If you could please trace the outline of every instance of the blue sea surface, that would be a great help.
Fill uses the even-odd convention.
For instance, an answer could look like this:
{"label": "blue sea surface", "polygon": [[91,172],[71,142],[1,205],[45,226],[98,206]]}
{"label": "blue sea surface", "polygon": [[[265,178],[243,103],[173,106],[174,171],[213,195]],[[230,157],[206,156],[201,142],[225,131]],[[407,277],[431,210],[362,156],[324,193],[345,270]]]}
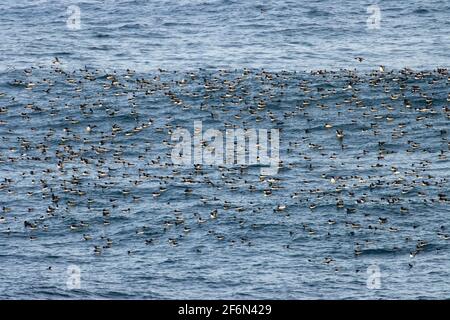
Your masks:
{"label": "blue sea surface", "polygon": [[[344,0],[296,1],[164,0],[159,1],[131,0],[76,1],[70,0],[5,0],[0,3],[2,15],[0,23],[1,43],[0,47],[1,67],[27,67],[36,63],[48,64],[55,55],[74,66],[90,65],[106,68],[129,68],[145,71],[160,68],[175,70],[212,67],[217,68],[264,68],[272,70],[296,70],[354,68],[370,68],[381,64],[393,68],[407,67],[420,69],[439,66],[448,66],[450,46],[450,2],[443,0],[419,1],[376,1]],[[80,30],[67,28],[67,21],[74,11],[68,10],[71,5],[79,6],[80,14]],[[369,29],[367,23],[373,12],[367,9],[372,5],[378,5],[380,12],[379,29]],[[357,55],[366,58],[361,64],[354,60]]]}
{"label": "blue sea surface", "polygon": [[[450,295],[450,163],[449,159],[450,83],[450,3],[446,1],[228,1],[224,0],[140,1],[45,1],[5,0],[0,6],[0,299],[447,299]],[[261,176],[261,165],[172,165],[172,133],[179,127],[194,133],[194,121],[202,121],[204,129],[224,131],[231,128],[280,130],[280,165],[277,175]],[[368,6],[378,5],[381,15],[379,29],[368,29]],[[80,29],[71,29],[66,23],[74,5],[80,9]],[[342,130],[344,137],[339,139],[336,130]]]}

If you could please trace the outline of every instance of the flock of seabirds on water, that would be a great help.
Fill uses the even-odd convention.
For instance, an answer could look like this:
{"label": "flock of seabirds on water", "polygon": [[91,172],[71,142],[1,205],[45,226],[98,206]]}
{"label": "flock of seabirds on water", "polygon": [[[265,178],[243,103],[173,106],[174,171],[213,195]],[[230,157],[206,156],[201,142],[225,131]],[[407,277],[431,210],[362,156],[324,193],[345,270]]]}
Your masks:
{"label": "flock of seabirds on water", "polygon": [[[300,245],[295,240],[301,237],[326,239],[343,233],[349,235],[366,234],[353,242],[351,253],[356,258],[392,235],[400,233],[411,259],[429,248],[432,242],[450,240],[450,232],[445,221],[431,225],[417,223],[410,218],[422,214],[425,222],[435,207],[448,212],[449,168],[448,155],[450,147],[447,128],[450,120],[450,73],[442,67],[432,71],[390,70],[382,66],[364,74],[350,69],[334,71],[320,70],[308,72],[278,71],[272,72],[261,69],[170,71],[160,69],[152,73],[140,74],[132,70],[106,71],[88,67],[67,71],[62,60],[55,58],[51,66],[36,66],[15,72],[7,84],[9,90],[0,93],[0,126],[1,138],[0,159],[0,231],[2,237],[23,236],[36,243],[48,234],[65,232],[73,234],[86,243],[86,249],[101,257],[120,240],[120,235],[108,234],[109,227],[125,228],[128,222],[118,217],[133,217],[139,206],[141,221],[149,221],[132,229],[132,236],[144,247],[166,242],[168,247],[180,247],[197,230],[202,230],[206,239],[231,245],[258,245],[251,233],[270,221],[298,221],[294,224],[285,223],[286,244],[279,250],[295,250]],[[202,120],[206,128],[279,128],[281,138],[279,173],[272,176],[262,176],[257,165],[174,165],[171,161],[172,133],[178,128],[192,128],[193,120]],[[215,230],[223,220],[247,231],[244,236],[236,237]],[[320,263],[331,264],[337,259],[330,250],[329,255],[320,258]],[[425,225],[435,233],[424,238],[417,236]],[[125,256],[136,254],[135,245],[123,251]],[[393,253],[401,244],[389,243]]]}

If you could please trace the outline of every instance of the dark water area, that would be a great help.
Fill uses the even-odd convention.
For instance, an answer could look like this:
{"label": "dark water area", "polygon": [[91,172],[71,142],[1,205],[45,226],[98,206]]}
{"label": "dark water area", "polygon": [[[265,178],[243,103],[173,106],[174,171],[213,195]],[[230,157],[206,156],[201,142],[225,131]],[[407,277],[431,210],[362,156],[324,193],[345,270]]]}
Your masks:
{"label": "dark water area", "polygon": [[[1,199],[3,221],[0,225],[2,253],[1,273],[3,297],[63,298],[244,298],[446,298],[448,290],[449,141],[448,73],[435,71],[416,73],[409,70],[362,73],[345,71],[325,73],[267,72],[259,70],[175,72],[163,71],[153,74],[126,72],[106,73],[94,70],[66,71],[59,65],[50,68],[2,73],[1,173]],[[203,128],[280,128],[280,168],[275,176],[261,176],[259,165],[227,165],[177,166],[171,162],[171,134],[178,126],[192,131],[194,120],[203,121]],[[66,290],[67,267],[71,265],[80,266],[83,283],[80,290]],[[382,287],[376,290],[367,289],[368,269],[374,266],[380,268]],[[335,130],[342,130],[344,137],[338,138]]]}
{"label": "dark water area", "polygon": [[[38,1],[2,1],[1,5],[0,81],[0,299],[447,299],[450,293],[449,156],[450,84],[448,1],[378,1],[382,19],[378,30],[367,29],[369,1],[276,1]],[[202,121],[203,130],[252,129],[279,129],[280,161],[277,174],[261,175],[261,164],[173,165],[173,132],[182,127],[194,135],[194,121]],[[73,4],[80,8],[81,28],[74,30],[67,27],[68,7]],[[79,274],[78,286],[70,282]]]}

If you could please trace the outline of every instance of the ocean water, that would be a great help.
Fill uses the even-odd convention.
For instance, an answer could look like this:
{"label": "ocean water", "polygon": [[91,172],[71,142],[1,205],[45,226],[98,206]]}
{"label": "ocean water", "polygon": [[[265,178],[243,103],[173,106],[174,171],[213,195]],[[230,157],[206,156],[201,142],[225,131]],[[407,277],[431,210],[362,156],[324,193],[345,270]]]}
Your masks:
{"label": "ocean water", "polygon": [[[109,0],[96,1],[5,0],[0,3],[2,18],[0,23],[2,42],[0,47],[1,67],[28,67],[32,64],[48,64],[56,55],[71,65],[81,67],[88,65],[105,68],[130,68],[146,71],[161,68],[176,70],[195,68],[264,68],[272,70],[296,70],[354,68],[372,68],[381,64],[393,68],[411,67],[420,69],[439,66],[448,66],[450,43],[449,2],[444,0],[420,1],[363,1],[359,0],[329,1],[254,1],[206,0],[146,1]],[[366,22],[374,12],[367,9],[372,5],[378,5],[380,12],[379,29],[369,29]],[[73,15],[72,5],[78,6],[80,15],[80,30],[67,27],[68,18]],[[358,55],[367,59],[360,64],[353,59]]]}
{"label": "ocean water", "polygon": [[[450,76],[448,72],[450,45],[449,3],[445,1],[344,1],[337,4],[332,1],[39,1],[9,0],[1,2],[0,90],[0,299],[447,299],[450,294],[449,167]],[[170,136],[179,127],[194,133],[194,120],[203,122],[203,129],[278,129],[280,133],[280,164],[277,174],[261,176],[261,165],[173,165],[171,152],[175,143]],[[377,4],[380,11],[379,29],[368,29],[369,6]],[[80,29],[66,20],[79,9]],[[344,137],[338,138],[335,130],[342,130]]]}

